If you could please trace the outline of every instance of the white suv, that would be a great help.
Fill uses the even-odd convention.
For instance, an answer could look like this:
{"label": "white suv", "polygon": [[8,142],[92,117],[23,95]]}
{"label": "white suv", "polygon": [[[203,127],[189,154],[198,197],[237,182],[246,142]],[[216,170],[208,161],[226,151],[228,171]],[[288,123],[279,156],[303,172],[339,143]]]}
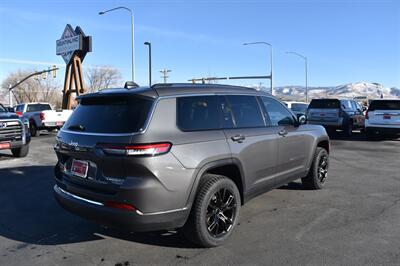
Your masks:
{"label": "white suv", "polygon": [[367,111],[365,119],[365,127],[366,133],[368,138],[373,138],[378,135],[385,135],[387,134],[396,135],[400,134],[400,99],[380,99],[376,100],[372,100]]}

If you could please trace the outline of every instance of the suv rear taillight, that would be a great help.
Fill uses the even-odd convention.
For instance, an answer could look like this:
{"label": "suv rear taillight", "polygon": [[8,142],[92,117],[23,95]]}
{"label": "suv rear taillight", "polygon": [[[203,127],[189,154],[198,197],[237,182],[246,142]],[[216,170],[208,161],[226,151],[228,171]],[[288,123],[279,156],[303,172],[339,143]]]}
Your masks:
{"label": "suv rear taillight", "polygon": [[40,115],[40,119],[41,121],[45,120],[45,113],[41,112]]}
{"label": "suv rear taillight", "polygon": [[365,115],[365,119],[369,119],[369,110],[367,110]]}
{"label": "suv rear taillight", "polygon": [[99,145],[103,152],[110,155],[114,155],[137,156],[155,156],[164,154],[168,153],[171,148],[172,144],[167,142],[165,143],[144,144],[130,145],[125,145],[103,144]]}

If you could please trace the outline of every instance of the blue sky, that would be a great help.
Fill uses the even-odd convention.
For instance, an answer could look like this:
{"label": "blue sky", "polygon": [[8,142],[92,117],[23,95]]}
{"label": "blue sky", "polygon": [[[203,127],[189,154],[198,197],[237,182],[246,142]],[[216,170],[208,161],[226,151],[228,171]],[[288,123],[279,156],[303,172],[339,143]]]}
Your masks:
{"label": "blue sky", "polygon": [[[185,1],[73,1],[32,1],[8,0],[0,2],[0,81],[10,72],[19,69],[43,69],[55,63],[63,65],[63,59],[55,54],[55,41],[60,37],[67,22],[73,26],[80,25],[87,35],[93,35],[93,52],[87,55],[83,66],[98,65],[110,65],[121,70],[124,80],[130,79],[130,18],[127,12],[119,11],[99,16],[99,11],[118,6],[126,6],[132,8],[135,14],[136,80],[139,84],[147,85],[147,48],[142,44],[146,41],[151,41],[153,50],[153,80],[161,82],[159,70],[167,68],[172,70],[170,82],[183,82],[192,77],[214,76],[263,75],[269,73],[269,52],[266,46],[242,46],[243,42],[265,41],[274,45],[275,86],[304,84],[304,68],[302,59],[284,53],[288,51],[296,51],[307,56],[309,60],[309,86],[328,86],[361,81],[378,82],[390,87],[400,87],[400,1],[391,0],[369,1],[251,1],[213,1],[209,0]],[[255,84],[259,80],[235,82],[239,84]],[[61,83],[64,72],[62,68],[59,78]],[[261,80],[266,87],[270,83],[266,80]]]}

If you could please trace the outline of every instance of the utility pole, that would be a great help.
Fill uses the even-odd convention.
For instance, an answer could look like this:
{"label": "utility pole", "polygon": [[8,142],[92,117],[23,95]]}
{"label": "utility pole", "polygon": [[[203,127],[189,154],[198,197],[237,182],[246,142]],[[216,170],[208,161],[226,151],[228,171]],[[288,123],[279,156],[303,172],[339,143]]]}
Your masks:
{"label": "utility pole", "polygon": [[9,84],[9,107],[12,107],[12,94],[11,90],[12,84]]}
{"label": "utility pole", "polygon": [[135,82],[135,55],[134,42],[135,44],[134,37],[134,13],[132,9],[122,6],[114,8],[104,11],[102,11],[97,14],[102,15],[103,15],[109,12],[111,12],[117,10],[125,10],[129,12],[131,17],[131,47],[132,49],[131,58],[132,70],[131,68],[132,74],[132,82]]}
{"label": "utility pole", "polygon": [[168,73],[169,73],[173,70],[164,69],[159,72],[163,75],[161,76],[163,79],[165,84],[166,82],[167,84],[167,78],[169,78]]}
{"label": "utility pole", "polygon": [[288,54],[293,54],[303,59],[305,64],[305,93],[306,103],[308,103],[308,61],[307,57],[303,55],[296,52],[285,52]]}
{"label": "utility pole", "polygon": [[250,43],[245,43],[242,45],[248,45],[263,44],[269,46],[270,50],[270,74],[268,78],[270,79],[270,94],[273,95],[273,48],[272,44],[271,44],[267,42],[254,42]]}
{"label": "utility pole", "polygon": [[151,55],[152,55],[151,48],[151,43],[149,42],[145,42],[144,45],[148,46],[149,55],[148,56],[149,71],[148,75],[149,73],[149,87],[151,87],[152,83],[152,74],[151,76],[152,72],[151,60],[152,62]]}

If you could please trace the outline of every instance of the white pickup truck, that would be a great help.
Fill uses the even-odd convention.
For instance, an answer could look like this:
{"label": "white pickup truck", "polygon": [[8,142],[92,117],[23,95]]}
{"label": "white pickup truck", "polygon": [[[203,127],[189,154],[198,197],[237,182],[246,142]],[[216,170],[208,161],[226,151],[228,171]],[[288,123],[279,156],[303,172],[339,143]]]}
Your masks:
{"label": "white pickup truck", "polygon": [[60,129],[72,114],[73,110],[53,110],[49,103],[22,103],[24,104],[19,104],[14,107],[16,113],[20,116],[22,116],[29,120],[31,136],[39,136],[41,130],[51,131],[55,129]]}

